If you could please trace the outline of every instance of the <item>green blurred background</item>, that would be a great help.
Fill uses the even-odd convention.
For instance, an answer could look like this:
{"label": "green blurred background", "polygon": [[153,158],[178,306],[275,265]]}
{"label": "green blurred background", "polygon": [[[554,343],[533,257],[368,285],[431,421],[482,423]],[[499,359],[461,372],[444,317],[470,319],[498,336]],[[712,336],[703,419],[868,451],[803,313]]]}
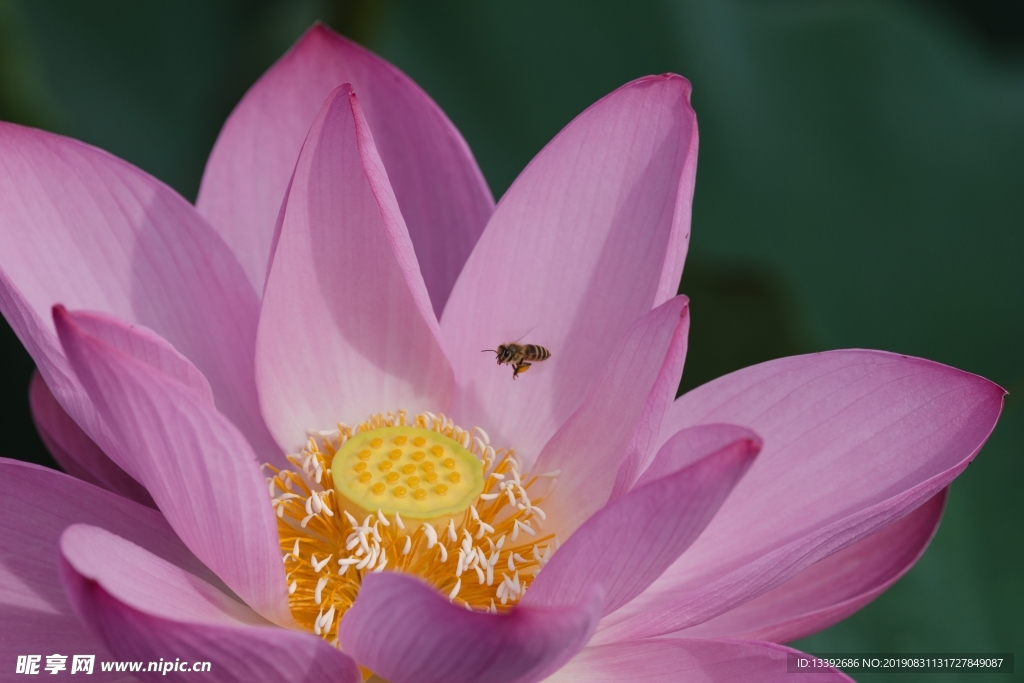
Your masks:
{"label": "green blurred background", "polygon": [[[984,375],[1010,390],[1002,422],[976,462],[955,482],[942,528],[922,561],[897,585],[857,615],[795,645],[812,652],[847,651],[915,652],[1016,651],[1024,655],[1024,463],[1024,343],[1024,4],[1018,0],[763,2],[721,0],[602,2],[591,0],[497,2],[214,0],[0,0],[0,117],[80,138],[125,158],[194,199],[207,154],[224,119],[249,85],[318,17],[396,63],[432,94],[466,136],[497,198],[538,150],[569,120],[605,93],[640,75],[673,71],[691,79],[702,134],[690,256],[680,289],[692,298],[693,327],[683,389],[749,364],[784,355],[831,348],[868,347],[919,355]],[[53,465],[32,428],[26,397],[31,361],[6,325],[2,331],[0,454]],[[891,680],[970,680],[964,674],[902,676]],[[861,680],[888,680],[884,675],[860,675]]]}

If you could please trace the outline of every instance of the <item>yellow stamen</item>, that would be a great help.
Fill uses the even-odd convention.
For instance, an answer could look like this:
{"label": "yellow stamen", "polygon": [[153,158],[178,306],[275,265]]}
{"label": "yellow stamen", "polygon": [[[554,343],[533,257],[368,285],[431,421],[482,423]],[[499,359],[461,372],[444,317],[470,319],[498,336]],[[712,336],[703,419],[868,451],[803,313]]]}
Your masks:
{"label": "yellow stamen", "polygon": [[[312,438],[301,454],[288,456],[296,471],[271,469],[272,475],[268,480],[277,517],[291,611],[299,624],[337,646],[337,625],[356,598],[364,575],[372,572],[397,571],[417,575],[458,605],[484,612],[506,611],[516,604],[557,546],[557,538],[540,530],[545,514],[529,496],[543,494],[551,478],[521,478],[514,452],[489,448],[485,434],[475,437],[444,418],[427,413],[417,416],[409,426],[402,412],[373,417],[353,428],[340,424],[336,436]],[[398,485],[399,473],[411,465],[414,470]],[[434,463],[444,464],[444,483],[440,482]],[[415,454],[429,454],[437,460],[417,459]],[[401,449],[401,458],[391,461],[390,454]]]}

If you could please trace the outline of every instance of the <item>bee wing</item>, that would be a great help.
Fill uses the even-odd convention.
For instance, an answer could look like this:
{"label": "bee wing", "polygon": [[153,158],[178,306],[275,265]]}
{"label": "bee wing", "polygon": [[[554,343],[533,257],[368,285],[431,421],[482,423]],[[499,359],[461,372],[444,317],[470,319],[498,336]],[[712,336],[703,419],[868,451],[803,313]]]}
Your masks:
{"label": "bee wing", "polygon": [[520,342],[524,338],[532,333],[537,327],[539,323],[535,323],[531,328],[521,335],[511,343],[515,344]]}

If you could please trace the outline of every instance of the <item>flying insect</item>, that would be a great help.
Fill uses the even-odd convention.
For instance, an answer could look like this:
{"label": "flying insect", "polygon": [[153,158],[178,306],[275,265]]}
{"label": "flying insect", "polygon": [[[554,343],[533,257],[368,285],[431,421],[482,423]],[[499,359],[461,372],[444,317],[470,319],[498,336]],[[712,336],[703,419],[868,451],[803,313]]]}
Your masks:
{"label": "flying insect", "polygon": [[524,373],[531,367],[532,363],[544,361],[551,356],[551,352],[545,347],[533,344],[521,344],[512,342],[500,345],[497,349],[487,349],[482,351],[496,352],[497,364],[509,364],[513,366],[513,381],[520,374]]}

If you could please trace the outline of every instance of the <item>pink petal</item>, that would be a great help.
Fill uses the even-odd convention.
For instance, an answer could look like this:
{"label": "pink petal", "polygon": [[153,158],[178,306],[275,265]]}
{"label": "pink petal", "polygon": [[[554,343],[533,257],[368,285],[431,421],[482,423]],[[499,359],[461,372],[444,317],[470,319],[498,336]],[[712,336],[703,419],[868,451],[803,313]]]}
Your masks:
{"label": "pink petal", "polygon": [[948,492],[948,487],[907,516],[878,532],[818,562],[778,587],[712,620],[667,636],[685,638],[737,638],[778,642],[790,642],[819,631],[851,615],[885,591],[908,571],[923,553],[938,527]]}
{"label": "pink petal", "polygon": [[610,500],[614,500],[623,495],[634,486],[636,480],[648,466],[657,453],[662,423],[667,410],[676,397],[687,351],[689,320],[687,316],[670,349],[644,407],[639,423],[624,457],[619,467]]}
{"label": "pink petal", "polygon": [[637,479],[633,488],[638,488],[691,466],[709,454],[741,448],[749,450],[753,456],[760,452],[763,443],[759,436],[747,428],[726,424],[704,424],[680,430],[662,445],[651,463]]}
{"label": "pink petal", "polygon": [[[210,672],[217,681],[260,682],[280,682],[302,680],[346,681],[356,683],[363,679],[354,661],[314,635],[264,625],[255,613],[207,583],[163,561],[131,543],[94,527],[76,525],[66,530],[61,540],[60,574],[63,583],[80,619],[95,632],[118,659],[150,662],[173,656],[187,662],[211,662]],[[161,671],[161,678],[186,681],[195,679],[195,672]]]}
{"label": "pink petal", "polygon": [[267,487],[251,448],[237,428],[191,389],[174,378],[85,332],[78,322],[78,315],[56,307],[54,317],[60,339],[71,364],[118,446],[108,454],[130,475],[144,485],[183,542],[237,594],[264,617],[281,624],[291,624],[274,514],[268,496]]}
{"label": "pink petal", "polygon": [[30,385],[29,398],[34,422],[39,435],[54,458],[68,474],[126,497],[144,505],[155,507],[152,499],[143,487],[106,456],[103,452],[78,426],[57,402],[39,373],[34,372]]}
{"label": "pink petal", "polygon": [[307,132],[328,95],[342,83],[354,84],[405,220],[436,315],[440,315],[452,286],[494,207],[490,192],[464,140],[442,111],[414,82],[388,62],[317,24],[249,90],[227,121],[209,158],[197,202],[198,210],[210,220],[234,250],[257,291],[262,291],[278,210]]}
{"label": "pink petal", "polygon": [[57,574],[58,540],[65,527],[78,522],[92,524],[129,539],[167,561],[207,580],[218,581],[183,545],[159,512],[53,470],[22,462],[0,459],[0,618],[0,660],[11,663],[17,654],[51,652],[56,643],[72,652],[106,655],[106,648],[77,621],[63,591]]}
{"label": "pink petal", "polygon": [[562,665],[581,649],[592,633],[601,611],[600,594],[589,594],[579,604],[554,608],[517,607],[508,614],[492,615],[470,611],[450,603],[432,588],[412,577],[396,573],[382,573],[365,576],[358,598],[341,623],[339,633],[340,646],[360,663],[391,683],[528,683],[541,680]]}
{"label": "pink petal", "polygon": [[220,409],[239,426],[264,458],[279,453],[260,417],[253,377],[253,357],[259,300],[230,250],[190,204],[160,182],[124,162],[78,141],[6,123],[0,123],[0,258],[0,309],[32,356],[56,399],[91,438],[101,443],[102,428],[68,368],[54,333],[49,309],[55,304],[107,312],[131,322],[148,326],[170,342],[208,377]]}
{"label": "pink petal", "polygon": [[795,675],[787,672],[787,654],[801,654],[790,648],[769,643],[728,640],[665,640],[655,639],[584,648],[580,654],[549,679],[548,683],[624,683],[636,681],[647,683],[678,683],[682,681],[721,682],[757,681],[761,683],[824,683],[853,682],[847,675],[833,669]]}
{"label": "pink petal", "polygon": [[[641,78],[608,95],[575,119],[539,153],[506,193],[457,282],[441,323],[445,341],[459,384],[455,416],[461,424],[475,424],[486,428],[495,442],[515,448],[528,462],[584,400],[621,337],[635,319],[676,294],[689,234],[690,205],[696,161],[697,127],[689,102],[690,84],[676,75]],[[513,340],[547,346],[553,356],[513,385],[508,368],[495,368],[495,358],[480,352]]]}
{"label": "pink petal", "polygon": [[346,85],[333,92],[314,122],[300,156],[282,215],[281,227],[265,291],[257,342],[257,379],[263,411],[273,434],[290,450],[305,443],[307,429],[331,429],[338,421],[356,423],[375,413],[400,409],[442,411],[448,406],[453,388],[452,371],[439,342],[439,331],[404,223],[354,92]]}
{"label": "pink petal", "polygon": [[153,331],[141,325],[128,323],[108,314],[89,311],[75,311],[75,321],[84,333],[95,337],[103,343],[153,367],[193,391],[197,397],[211,407],[215,406],[215,399],[211,388],[205,377],[189,360],[175,350],[173,346]]}
{"label": "pink petal", "polygon": [[777,360],[734,373],[699,388],[678,399],[667,416],[663,433],[701,423],[728,421],[751,426],[765,441],[763,453],[699,540],[642,595],[611,617],[596,638],[600,643],[673,632],[705,621],[776,587],[818,561],[882,529],[918,507],[950,483],[975,456],[993,428],[1001,410],[1003,390],[982,378],[931,362],[882,352],[840,351]]}
{"label": "pink petal", "polygon": [[[643,591],[695,541],[753,461],[761,446],[760,440],[749,430],[726,425],[685,429],[673,441],[686,440],[686,444],[669,442],[663,450],[684,451],[697,462],[655,479],[641,482],[635,489],[601,509],[583,524],[556,552],[531,585],[522,603],[531,606],[546,606],[580,600],[589,586],[601,585],[605,597],[603,614],[611,613]],[[714,439],[703,432],[716,432]]]}
{"label": "pink petal", "polygon": [[556,491],[542,506],[551,519],[545,529],[565,539],[589,517],[607,502],[616,479],[616,474],[641,421],[650,396],[673,350],[684,344],[688,327],[688,299],[679,295],[646,314],[632,324],[614,351],[607,366],[599,376],[586,400],[544,447],[532,470],[538,473],[560,470]]}
{"label": "pink petal", "polygon": [[[270,625],[246,605],[231,597],[218,588],[173,564],[151,553],[138,545],[104,529],[86,524],[74,524],[64,529],[59,542],[60,554],[81,578],[99,583],[116,599],[153,616],[188,622],[228,625]],[[78,596],[69,590],[68,595],[74,605]]]}

